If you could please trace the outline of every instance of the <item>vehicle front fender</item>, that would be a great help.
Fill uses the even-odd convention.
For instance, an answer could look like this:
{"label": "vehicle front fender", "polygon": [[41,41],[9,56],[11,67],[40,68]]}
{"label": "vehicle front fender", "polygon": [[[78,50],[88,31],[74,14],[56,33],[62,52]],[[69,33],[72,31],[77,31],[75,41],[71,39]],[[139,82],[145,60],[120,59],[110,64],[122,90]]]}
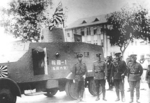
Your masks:
{"label": "vehicle front fender", "polygon": [[0,88],[9,88],[12,92],[14,95],[22,97],[21,96],[21,92],[19,87],[16,82],[11,79],[7,78],[0,78]]}

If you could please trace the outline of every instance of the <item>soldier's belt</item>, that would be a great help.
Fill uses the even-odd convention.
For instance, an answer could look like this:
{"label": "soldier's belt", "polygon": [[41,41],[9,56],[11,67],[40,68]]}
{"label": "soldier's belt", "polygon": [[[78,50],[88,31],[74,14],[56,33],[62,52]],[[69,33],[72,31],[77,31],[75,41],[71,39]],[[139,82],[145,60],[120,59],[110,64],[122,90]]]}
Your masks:
{"label": "soldier's belt", "polygon": [[140,74],[138,73],[132,73],[132,72],[129,74]]}
{"label": "soldier's belt", "polygon": [[83,76],[83,74],[74,74],[77,76]]}
{"label": "soldier's belt", "polygon": [[103,72],[105,71],[95,71],[95,73],[98,73]]}

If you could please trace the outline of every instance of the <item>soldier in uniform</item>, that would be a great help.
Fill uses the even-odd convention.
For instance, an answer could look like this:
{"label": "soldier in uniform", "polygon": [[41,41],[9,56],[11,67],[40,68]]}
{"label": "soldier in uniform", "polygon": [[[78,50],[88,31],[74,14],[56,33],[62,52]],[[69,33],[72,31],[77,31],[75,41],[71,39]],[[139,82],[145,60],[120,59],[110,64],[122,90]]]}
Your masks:
{"label": "soldier in uniform", "polygon": [[120,91],[121,93],[121,99],[123,103],[124,101],[124,77],[126,74],[126,65],[125,61],[121,60],[120,57],[121,53],[116,53],[115,56],[116,57],[113,63],[114,67],[113,67],[111,72],[111,76],[114,82],[114,84],[116,91],[117,98],[116,101],[119,101],[120,99]]}
{"label": "soldier in uniform", "polygon": [[150,65],[148,65],[148,68],[146,74],[146,80],[148,84],[148,85],[150,89]]}
{"label": "soldier in uniform", "polygon": [[[127,59],[126,58],[127,70],[128,70],[131,63],[131,59],[129,55]],[[128,79],[128,83],[129,81],[129,75],[127,75]],[[130,92],[130,88],[128,88],[128,92]],[[129,87],[130,87],[130,86],[129,85]]]}
{"label": "soldier in uniform", "polygon": [[112,90],[113,88],[113,84],[111,76],[111,70],[113,67],[112,60],[112,56],[107,56],[107,62],[106,60],[107,70],[107,80],[109,87],[108,91],[109,90]]}
{"label": "soldier in uniform", "polygon": [[72,72],[74,76],[74,80],[77,87],[77,92],[79,97],[79,101],[82,101],[84,90],[85,85],[84,87],[85,83],[84,85],[85,82],[85,76],[87,72],[87,68],[85,63],[82,62],[82,56],[84,55],[81,54],[79,54],[77,55],[78,61],[73,67]]}
{"label": "soldier in uniform", "polygon": [[130,103],[132,103],[134,98],[134,90],[136,87],[136,102],[139,103],[139,101],[138,101],[140,97],[140,82],[141,76],[143,72],[143,70],[142,66],[138,63],[136,62],[137,58],[136,56],[138,55],[134,54],[133,54],[129,57],[131,57],[131,62],[129,66],[128,67],[128,74],[129,78],[130,92],[130,97],[131,99]]}
{"label": "soldier in uniform", "polygon": [[103,99],[105,101],[106,101],[105,96],[106,90],[105,89],[105,85],[107,73],[107,70],[105,62],[101,60],[101,54],[96,54],[98,60],[97,61],[93,63],[93,70],[94,78],[96,86],[97,96],[96,101],[98,101],[100,99],[99,94],[100,85],[102,87]]}
{"label": "soldier in uniform", "polygon": [[[150,65],[148,65],[148,68],[146,74],[146,80],[148,84],[149,90],[150,88]],[[149,98],[149,103],[150,103],[150,99]],[[150,92],[149,91],[149,93],[150,93]]]}

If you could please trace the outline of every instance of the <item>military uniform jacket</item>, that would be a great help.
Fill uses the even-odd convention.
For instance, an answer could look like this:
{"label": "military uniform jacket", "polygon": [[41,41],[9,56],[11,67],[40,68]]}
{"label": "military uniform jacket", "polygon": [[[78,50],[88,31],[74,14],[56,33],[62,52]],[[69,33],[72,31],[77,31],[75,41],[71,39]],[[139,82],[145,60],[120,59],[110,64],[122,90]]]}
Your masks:
{"label": "military uniform jacket", "polygon": [[112,62],[108,62],[106,63],[107,69],[107,76],[110,75],[111,71],[113,67],[113,66]]}
{"label": "military uniform jacket", "polygon": [[104,61],[97,61],[93,63],[93,69],[94,79],[105,79],[105,76],[107,76],[107,70],[106,65]]}
{"label": "military uniform jacket", "polygon": [[149,84],[150,82],[150,70],[147,70],[146,75],[146,79]]}
{"label": "military uniform jacket", "polygon": [[113,67],[111,71],[111,77],[113,77],[113,79],[122,79],[122,75],[121,77],[122,74],[125,75],[127,70],[125,61],[121,60],[117,61],[113,63]]}
{"label": "military uniform jacket", "polygon": [[126,72],[128,79],[129,77],[129,73],[128,73],[130,65],[133,64],[131,62],[127,62],[127,74]]}
{"label": "military uniform jacket", "polygon": [[129,79],[128,77],[129,81],[137,81],[141,79],[141,76],[143,72],[143,68],[142,68],[141,64],[140,64],[136,62],[134,63],[130,63],[128,66],[128,73]]}
{"label": "military uniform jacket", "polygon": [[85,75],[87,73],[87,69],[86,64],[81,62],[80,64],[79,62],[77,63],[73,66],[72,73],[74,75],[74,79],[78,81],[83,81],[84,80],[83,75]]}

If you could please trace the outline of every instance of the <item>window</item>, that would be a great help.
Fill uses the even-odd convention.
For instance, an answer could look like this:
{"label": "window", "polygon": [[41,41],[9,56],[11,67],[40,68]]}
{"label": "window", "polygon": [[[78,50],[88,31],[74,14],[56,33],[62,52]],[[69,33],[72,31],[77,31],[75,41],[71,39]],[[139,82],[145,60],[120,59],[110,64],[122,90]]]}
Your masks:
{"label": "window", "polygon": [[82,36],[77,34],[74,34],[74,41],[77,42],[82,42]]}
{"label": "window", "polygon": [[81,31],[81,35],[84,36],[84,31]]}
{"label": "window", "polygon": [[95,28],[94,31],[94,35],[97,34],[97,28]]}
{"label": "window", "polygon": [[89,52],[84,52],[84,57],[89,57]]}
{"label": "window", "polygon": [[101,45],[103,48],[104,44],[104,41],[102,39],[101,41]]}
{"label": "window", "polygon": [[87,27],[87,35],[90,35],[91,31],[91,30],[90,26],[88,29]]}
{"label": "window", "polygon": [[84,19],[82,23],[82,24],[87,23]]}
{"label": "window", "polygon": [[94,44],[97,45],[98,44],[97,41],[96,39]]}
{"label": "window", "polygon": [[96,17],[94,21],[95,22],[99,21],[98,17],[97,19]]}
{"label": "window", "polygon": [[70,33],[67,33],[67,36],[70,37]]}

